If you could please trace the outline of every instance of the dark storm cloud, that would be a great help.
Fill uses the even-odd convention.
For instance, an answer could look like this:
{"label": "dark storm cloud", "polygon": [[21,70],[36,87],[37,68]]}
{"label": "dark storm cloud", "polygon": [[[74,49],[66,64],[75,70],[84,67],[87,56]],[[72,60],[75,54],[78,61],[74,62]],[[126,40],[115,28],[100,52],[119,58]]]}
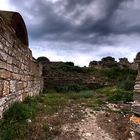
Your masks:
{"label": "dark storm cloud", "polygon": [[[111,44],[116,42],[110,38],[115,36],[113,35],[140,33],[140,23],[136,25],[131,26],[127,26],[128,22],[122,21],[122,23],[120,18],[122,15],[125,20],[125,17],[125,5],[131,5],[132,1],[128,0],[59,0],[53,3],[53,2],[45,0],[39,0],[41,1],[33,0],[29,1],[21,0],[10,0],[11,4],[15,5],[24,16],[27,21],[26,21],[31,39],[42,40],[55,41],[68,42],[72,42],[74,41],[83,43],[84,42],[92,44]],[[130,10],[134,11],[132,5]],[[136,13],[133,15],[137,17]]]}
{"label": "dark storm cloud", "polygon": [[19,9],[22,13],[24,11],[26,13],[25,16],[28,20],[27,23],[28,24],[31,35],[36,38],[44,36],[46,34],[56,34],[63,33],[68,30],[69,30],[70,26],[68,22],[66,21],[61,17],[55,13],[54,14],[53,7],[52,3],[46,1],[46,2],[42,0],[38,1],[32,0],[25,3],[24,1],[11,0],[11,2],[15,4]]}
{"label": "dark storm cloud", "polygon": [[[19,10],[26,18],[30,36],[33,39],[44,39],[52,41],[56,40],[59,41],[74,41],[94,43],[99,43],[102,38],[102,43],[109,43],[109,41],[104,38],[104,36],[110,36],[114,34],[140,33],[140,24],[133,26],[127,26],[125,22],[118,22],[123,20],[116,17],[122,16],[118,12],[119,10],[122,11],[125,9],[125,5],[131,4],[130,0],[59,0],[53,3],[53,2],[46,0],[29,0],[31,1],[23,0],[10,0],[12,4],[16,6]],[[134,9],[132,5],[130,11]],[[123,15],[125,19],[125,11]]]}
{"label": "dark storm cloud", "polygon": [[[69,43],[76,42],[74,51],[86,52],[91,51],[91,47],[86,44],[89,44],[95,47],[94,45],[102,46],[109,45],[113,45],[121,41],[119,36],[125,35],[138,34],[140,33],[140,15],[138,14],[140,11],[140,4],[139,0],[58,0],[54,3],[53,0],[20,0],[22,1],[16,0],[10,0],[11,4],[16,7],[17,10],[23,15],[28,28],[29,35],[30,39],[30,42],[37,41],[45,43],[46,42],[59,42],[57,49],[61,48],[60,44],[64,42],[65,43]],[[63,45],[62,49],[67,48],[67,50],[71,50],[73,44],[69,45]],[[82,46],[85,42],[85,49],[79,49],[78,44]],[[125,38],[126,42],[128,38]]]}

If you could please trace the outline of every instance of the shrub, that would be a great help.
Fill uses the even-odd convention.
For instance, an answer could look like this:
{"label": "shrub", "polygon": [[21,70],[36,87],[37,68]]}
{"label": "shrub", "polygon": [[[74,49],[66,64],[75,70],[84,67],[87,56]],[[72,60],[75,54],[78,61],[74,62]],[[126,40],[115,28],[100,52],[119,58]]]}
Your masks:
{"label": "shrub", "polygon": [[4,113],[4,117],[2,118],[6,121],[13,122],[18,122],[23,121],[29,118],[31,119],[35,117],[35,109],[34,109],[28,105],[23,103],[17,102],[15,102],[15,104],[14,102],[12,106],[11,104],[11,107]]}
{"label": "shrub", "polygon": [[43,57],[39,57],[38,56],[37,61],[42,62],[50,62],[50,61],[47,57],[41,56]]}
{"label": "shrub", "polygon": [[133,93],[131,92],[121,90],[117,89],[113,91],[109,94],[109,95],[107,99],[107,100],[112,102],[116,102],[120,101],[127,102],[133,101]]}
{"label": "shrub", "polygon": [[68,71],[73,72],[84,72],[83,68],[82,68],[78,66],[74,66],[74,63],[70,62],[65,62],[67,63],[62,63],[57,66],[56,69],[59,70],[57,69],[62,70],[66,72]]}
{"label": "shrub", "polygon": [[20,102],[17,102],[13,103],[10,107],[4,114],[3,118],[0,123],[0,139],[3,140],[9,140],[20,139],[24,139],[28,132],[27,125],[27,119],[33,119],[35,116],[35,109],[27,104],[25,104]]}
{"label": "shrub", "polygon": [[[27,96],[29,97],[26,97],[24,101],[23,102],[23,103],[28,105],[29,106],[33,108],[36,108],[38,102],[37,98],[38,100],[38,96],[34,97],[36,96],[30,97],[32,96]],[[40,98],[41,98],[41,97],[40,96]]]}
{"label": "shrub", "polygon": [[105,62],[110,61],[115,61],[115,58],[111,57],[112,56],[109,56],[102,58],[102,61],[107,61]]}
{"label": "shrub", "polygon": [[66,62],[65,64],[70,66],[74,66],[74,63],[72,62]]}
{"label": "shrub", "polygon": [[121,82],[120,83],[118,86],[120,88],[126,90],[133,90],[134,88],[134,82],[129,80],[125,80]]}
{"label": "shrub", "polygon": [[137,73],[136,71],[132,70],[126,68],[122,69],[118,67],[113,67],[111,68],[106,68],[101,71],[101,76],[103,77],[107,77],[108,80],[113,80],[117,82],[120,82],[126,80],[126,79],[132,81],[133,82],[136,77]]}

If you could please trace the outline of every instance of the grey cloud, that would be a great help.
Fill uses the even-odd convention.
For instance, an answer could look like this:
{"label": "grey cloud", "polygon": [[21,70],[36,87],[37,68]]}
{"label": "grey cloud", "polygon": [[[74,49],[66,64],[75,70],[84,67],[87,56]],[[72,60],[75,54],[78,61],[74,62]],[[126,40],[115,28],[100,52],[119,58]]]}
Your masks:
{"label": "grey cloud", "polygon": [[[78,53],[96,56],[96,58],[102,56],[114,54],[114,56],[120,55],[115,53],[120,51],[124,47],[128,48],[124,51],[130,50],[131,46],[135,47],[136,51],[133,50],[133,53],[139,50],[136,46],[140,43],[138,37],[140,34],[140,15],[137,13],[140,13],[140,0],[59,0],[53,3],[51,0],[9,0],[14,7],[22,14],[25,19],[28,28],[31,45],[35,46],[36,43],[43,48],[55,49],[59,55],[72,53],[73,49],[73,55]],[[117,52],[106,50],[110,45],[112,50],[114,48],[119,48]],[[130,42],[129,45],[125,42]]]}
{"label": "grey cloud", "polygon": [[[100,36],[107,35],[114,32],[114,31],[110,23],[110,20],[115,11],[119,8],[120,4],[125,0],[75,0],[60,0],[54,4],[48,1],[43,0],[37,1],[33,0],[29,1],[21,0],[22,1],[15,0],[11,0],[11,4],[13,4],[19,9],[21,9],[21,12],[25,11],[26,15],[24,15],[28,18],[27,24],[28,24],[29,31],[32,38],[41,38],[45,36],[50,36],[48,37],[52,39],[54,34],[54,40],[59,39],[64,41],[64,39],[71,41],[77,39],[78,42],[78,35],[79,37],[79,41],[83,41],[87,40],[87,43],[89,40],[89,43],[98,40],[97,37],[100,38]],[[94,19],[91,18],[92,13],[92,9],[90,9],[91,13],[86,14],[86,17],[82,17],[84,18],[81,24],[77,26],[73,25],[72,23],[75,19],[73,18],[78,18],[83,16],[82,13],[76,13],[79,11],[76,11],[77,5],[80,7],[83,7],[82,12],[84,12],[84,10],[89,10],[88,7],[90,8],[90,5],[93,5],[99,11],[99,14],[95,15]],[[67,17],[74,9],[75,11],[76,12],[72,14],[78,16],[71,17],[72,22],[68,20]],[[84,37],[89,35],[92,33],[99,34],[94,38],[92,38]],[[63,7],[61,11],[61,8],[59,11],[59,7]],[[58,13],[56,13],[56,12],[58,8]],[[30,19],[27,17],[33,17]],[[101,16],[102,18],[100,18],[97,16]],[[102,17],[102,14],[105,15]],[[56,37],[56,35],[58,36],[60,37]],[[66,36],[64,35],[67,34]],[[70,37],[73,36],[75,37]],[[95,10],[96,13],[96,9]]]}

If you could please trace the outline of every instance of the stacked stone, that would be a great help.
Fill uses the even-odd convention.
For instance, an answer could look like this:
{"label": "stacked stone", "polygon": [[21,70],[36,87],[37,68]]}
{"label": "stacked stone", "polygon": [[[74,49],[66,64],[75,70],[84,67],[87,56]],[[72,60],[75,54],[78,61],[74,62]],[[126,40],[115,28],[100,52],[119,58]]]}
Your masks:
{"label": "stacked stone", "polygon": [[135,61],[138,65],[138,76],[137,76],[134,88],[134,101],[132,107],[133,117],[132,115],[131,120],[133,139],[136,140],[140,140],[140,52],[139,52],[136,57]]}
{"label": "stacked stone", "polygon": [[31,51],[26,44],[25,44],[17,37],[14,29],[8,25],[2,17],[0,17],[0,117],[2,117],[3,112],[15,101],[22,101],[25,97],[30,96],[37,95],[42,91],[43,87],[42,68],[41,64],[36,61],[32,56],[32,52]]}

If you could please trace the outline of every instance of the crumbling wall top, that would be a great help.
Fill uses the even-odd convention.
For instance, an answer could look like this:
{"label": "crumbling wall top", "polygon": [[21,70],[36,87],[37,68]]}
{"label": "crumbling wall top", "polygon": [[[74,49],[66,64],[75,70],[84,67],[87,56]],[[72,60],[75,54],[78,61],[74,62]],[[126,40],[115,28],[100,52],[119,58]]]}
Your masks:
{"label": "crumbling wall top", "polygon": [[138,52],[136,56],[135,62],[138,63],[140,63],[140,52]]}
{"label": "crumbling wall top", "polygon": [[26,27],[24,21],[22,17],[18,12],[4,11],[0,11],[0,22],[3,22],[7,24],[10,28],[14,29],[16,35],[19,39],[24,45],[28,46],[28,36]]}

